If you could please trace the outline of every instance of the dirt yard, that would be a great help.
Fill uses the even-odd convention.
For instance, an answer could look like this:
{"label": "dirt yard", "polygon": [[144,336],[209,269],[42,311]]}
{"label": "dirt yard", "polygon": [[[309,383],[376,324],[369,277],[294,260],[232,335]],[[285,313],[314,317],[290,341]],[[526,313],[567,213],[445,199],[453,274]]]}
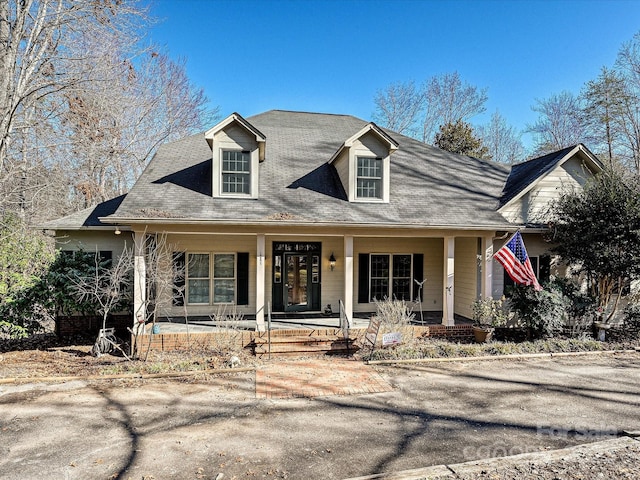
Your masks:
{"label": "dirt yard", "polygon": [[[95,381],[29,382],[32,377],[113,375],[119,373],[154,373],[223,368],[228,358],[204,352],[158,355],[143,364],[108,355],[97,358],[88,355],[90,346],[50,345],[44,350],[9,351],[0,354],[0,378],[18,380],[0,385],[0,428],[4,440],[0,450],[0,470],[7,479],[55,478],[133,479],[137,480],[243,478],[339,479],[447,464],[447,478],[512,479],[640,478],[640,469],[636,460],[640,450],[635,444],[559,458],[523,459],[515,463],[486,463],[478,470],[466,470],[458,464],[525,452],[546,452],[601,440],[622,439],[624,431],[640,431],[638,412],[640,405],[640,354],[604,355],[559,359],[468,361],[439,364],[368,367],[392,387],[386,392],[351,395],[334,395],[305,398],[261,399],[256,397],[256,375],[250,371],[233,374],[144,379],[135,378]],[[247,356],[242,358],[243,366],[262,368],[268,364]],[[284,371],[295,359],[269,363]],[[316,376],[321,377],[327,363],[323,363]]]}

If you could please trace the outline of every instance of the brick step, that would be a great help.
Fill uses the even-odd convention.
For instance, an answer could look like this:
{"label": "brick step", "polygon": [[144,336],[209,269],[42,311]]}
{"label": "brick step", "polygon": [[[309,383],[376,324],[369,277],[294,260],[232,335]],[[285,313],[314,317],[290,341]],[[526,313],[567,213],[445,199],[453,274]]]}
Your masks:
{"label": "brick step", "polygon": [[[304,353],[324,353],[328,352],[354,350],[350,345],[348,349],[346,342],[342,344],[337,344],[331,345],[327,344],[315,345],[285,344],[271,344],[271,353],[299,352]],[[268,353],[269,349],[269,345],[264,345],[262,346],[255,346],[255,355]]]}
{"label": "brick step", "polygon": [[[278,343],[284,343],[313,345],[314,344],[332,342],[343,342],[346,340],[341,336],[310,336],[300,335],[278,336],[271,335],[271,341],[272,345]],[[254,338],[256,345],[263,344],[267,344],[270,339],[266,336]]]}
{"label": "brick step", "polygon": [[[283,336],[281,337],[272,337],[271,342],[270,353],[277,356],[296,355],[315,355],[338,354],[345,354],[352,353],[358,349],[353,344],[353,339],[346,339],[336,336]],[[269,353],[269,348],[268,339],[264,337],[254,339],[253,349],[255,356],[262,356]]]}

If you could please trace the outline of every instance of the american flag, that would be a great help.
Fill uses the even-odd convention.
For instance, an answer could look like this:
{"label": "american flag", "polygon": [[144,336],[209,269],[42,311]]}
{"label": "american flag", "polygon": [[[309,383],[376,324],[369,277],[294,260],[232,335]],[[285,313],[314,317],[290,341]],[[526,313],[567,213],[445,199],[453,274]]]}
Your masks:
{"label": "american flag", "polygon": [[494,254],[494,258],[503,265],[507,273],[515,283],[530,286],[534,286],[535,290],[543,290],[538,282],[534,272],[523,241],[520,233],[518,230],[505,245]]}

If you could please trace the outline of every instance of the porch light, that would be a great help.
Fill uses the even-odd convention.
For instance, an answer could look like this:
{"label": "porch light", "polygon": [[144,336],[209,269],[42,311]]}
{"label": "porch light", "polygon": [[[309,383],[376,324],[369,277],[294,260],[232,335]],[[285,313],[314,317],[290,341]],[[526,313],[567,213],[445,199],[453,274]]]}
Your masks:
{"label": "porch light", "polygon": [[336,263],[336,259],[333,253],[333,251],[329,259],[330,267],[331,271],[333,271],[335,267]]}
{"label": "porch light", "polygon": [[121,233],[121,231],[117,225],[114,232],[116,236],[117,235],[120,235]]}

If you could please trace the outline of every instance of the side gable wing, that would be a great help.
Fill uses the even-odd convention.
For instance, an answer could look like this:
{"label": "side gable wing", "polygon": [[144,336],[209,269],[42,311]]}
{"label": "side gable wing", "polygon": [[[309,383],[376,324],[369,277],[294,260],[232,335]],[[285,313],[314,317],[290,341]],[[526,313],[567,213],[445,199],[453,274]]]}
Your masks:
{"label": "side gable wing", "polygon": [[551,202],[560,196],[564,190],[575,188],[581,188],[585,182],[603,169],[601,162],[582,143],[513,166],[505,185],[498,210],[508,221],[521,224],[540,223],[546,223],[547,212]]}

